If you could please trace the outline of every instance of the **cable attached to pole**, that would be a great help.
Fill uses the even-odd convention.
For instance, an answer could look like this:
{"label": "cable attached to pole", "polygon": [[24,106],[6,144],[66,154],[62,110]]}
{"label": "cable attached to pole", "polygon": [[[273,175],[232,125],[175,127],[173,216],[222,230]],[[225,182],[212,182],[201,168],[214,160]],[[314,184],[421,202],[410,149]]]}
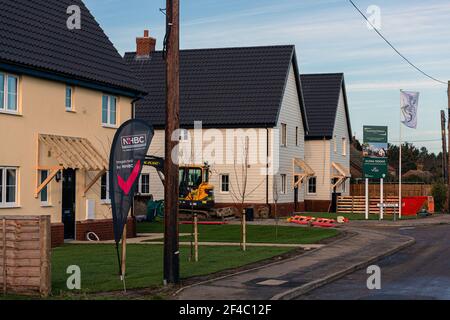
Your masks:
{"label": "cable attached to pole", "polygon": [[430,79],[439,83],[447,85],[447,82],[443,81],[440,80],[430,75],[415,65],[406,57],[396,49],[392,43],[384,37],[382,33],[375,27],[365,15],[352,0],[348,0],[351,4],[361,15],[373,29],[390,47],[402,58],[411,66],[419,72]]}

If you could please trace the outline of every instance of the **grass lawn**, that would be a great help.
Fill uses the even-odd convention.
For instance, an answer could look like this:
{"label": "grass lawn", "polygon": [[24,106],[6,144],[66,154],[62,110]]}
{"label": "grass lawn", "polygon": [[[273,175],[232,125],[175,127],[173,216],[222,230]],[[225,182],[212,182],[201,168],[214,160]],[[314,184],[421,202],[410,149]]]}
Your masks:
{"label": "grass lawn", "polygon": [[[353,213],[347,214],[325,213],[305,213],[300,215],[309,216],[320,218],[330,218],[335,219],[339,216],[342,216],[350,219],[351,220],[365,220],[365,214],[351,214]],[[379,220],[379,214],[370,214],[369,216],[369,220]],[[402,220],[418,219],[418,217],[416,216],[402,216]],[[393,220],[393,215],[389,215],[385,214],[384,216],[384,220]],[[397,221],[398,219],[398,212],[397,214]]]}
{"label": "grass lawn", "polygon": [[[278,229],[278,237],[276,237],[276,230],[275,226],[247,225],[247,242],[252,243],[274,243],[297,244],[310,244],[315,243],[323,239],[335,236],[339,233],[336,229],[332,229],[297,227],[292,227],[280,226]],[[241,225],[199,225],[199,241],[204,242],[231,242],[236,243],[240,242],[241,232]],[[151,223],[144,222],[137,224],[138,233],[163,233],[163,223],[159,222]],[[192,225],[180,225],[180,233],[191,233],[192,229]],[[180,241],[190,241],[190,236],[180,237]]]}
{"label": "grass lawn", "polygon": [[[124,287],[119,279],[117,261],[114,245],[69,245],[57,248],[52,251],[52,278],[53,294],[58,295],[67,292],[66,283],[68,276],[66,272],[68,265],[78,265],[81,269],[81,284],[83,293],[120,290]],[[254,262],[262,260],[288,252],[292,248],[254,247],[248,248],[247,252],[243,252],[237,247],[200,247],[200,262],[196,263],[187,261],[190,254],[190,247],[182,247],[180,256],[181,272],[182,278],[208,274],[245,265]],[[163,247],[159,245],[127,245],[127,288],[145,288],[162,285]]]}

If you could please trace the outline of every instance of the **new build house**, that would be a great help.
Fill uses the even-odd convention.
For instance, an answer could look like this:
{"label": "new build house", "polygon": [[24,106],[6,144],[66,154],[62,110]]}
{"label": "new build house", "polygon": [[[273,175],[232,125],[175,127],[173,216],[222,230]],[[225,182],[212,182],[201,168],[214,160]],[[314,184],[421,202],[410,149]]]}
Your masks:
{"label": "new build house", "polygon": [[307,179],[305,199],[306,210],[311,211],[327,212],[333,209],[333,194],[349,195],[350,187],[350,166],[351,140],[352,134],[350,122],[344,77],[342,73],[335,74],[315,74],[301,75],[302,87],[309,127],[305,140],[305,160],[312,168],[315,174]]}
{"label": "new build house", "polygon": [[[247,167],[248,182],[244,201],[246,205],[265,206],[272,209],[276,201],[282,213],[291,213],[295,211],[330,211],[333,194],[349,194],[351,128],[343,74],[300,75],[294,46],[270,46],[261,47],[182,50],[180,58],[181,63],[180,76],[180,120],[185,132],[180,135],[180,164],[200,164],[207,161],[211,167],[211,182],[214,186],[216,203],[219,207],[239,204],[242,200],[242,166],[235,162],[245,156],[246,150],[258,160]],[[165,98],[165,65],[161,52],[155,50],[156,40],[146,32],[143,37],[137,39],[137,52],[127,53],[125,59],[150,94],[136,104],[136,117],[149,121],[157,129],[149,154],[156,156],[164,156]],[[163,199],[163,186],[154,169],[148,168],[144,170],[145,193],[151,194],[157,199]],[[221,139],[225,141],[218,151],[213,142]],[[244,141],[247,136],[250,143],[249,151],[239,141]],[[201,123],[201,129],[194,130],[196,120]],[[223,161],[230,153],[232,161]],[[230,141],[237,141],[238,146],[230,145]],[[272,172],[266,167],[277,168]]]}
{"label": "new build house", "polygon": [[[216,205],[220,207],[233,206],[242,202],[257,207],[272,207],[276,201],[280,212],[304,211],[304,180],[312,173],[305,161],[305,136],[308,128],[295,50],[295,46],[283,46],[182,50],[180,54],[180,123],[184,130],[180,134],[180,164],[202,164],[207,161],[211,168],[210,182],[214,185]],[[155,135],[149,153],[154,156],[164,156],[165,100],[165,63],[161,51],[155,51],[155,41],[146,31],[145,36],[137,39],[137,52],[127,53],[125,57],[132,70],[141,81],[149,95],[136,103],[136,117],[147,121],[155,127]],[[146,186],[143,191],[150,193],[157,199],[163,199],[163,186],[154,168],[145,168],[143,176]],[[243,171],[244,158],[248,159],[248,165]],[[248,178],[242,177],[245,170]]]}
{"label": "new build house", "polygon": [[[117,128],[124,122],[132,117],[133,102],[143,91],[118,52],[88,10],[80,0],[18,0],[12,1],[0,0],[0,215],[50,215],[52,223],[52,242],[61,243],[66,238],[84,240],[87,232],[94,231],[103,239],[113,236],[106,174],[110,145]],[[81,14],[81,29],[68,28],[68,6],[78,6]]]}

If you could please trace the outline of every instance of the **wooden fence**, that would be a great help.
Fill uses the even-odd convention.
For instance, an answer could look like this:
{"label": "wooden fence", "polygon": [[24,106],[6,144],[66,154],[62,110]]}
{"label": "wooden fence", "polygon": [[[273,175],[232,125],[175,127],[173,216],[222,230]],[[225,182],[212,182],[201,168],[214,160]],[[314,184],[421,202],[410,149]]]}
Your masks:
{"label": "wooden fence", "polygon": [[[337,209],[337,213],[346,213],[365,214],[365,196],[342,196],[338,198]],[[380,202],[380,198],[376,197],[371,197],[373,198],[369,198],[369,214],[377,214],[381,211],[378,205]],[[389,196],[384,198],[384,203],[398,203],[399,201],[398,197],[393,197]],[[398,213],[398,208],[384,208],[384,214],[393,214],[394,212]]]}
{"label": "wooden fence", "polygon": [[[422,184],[402,184],[402,197],[421,196],[431,196],[432,185]],[[396,182],[395,184],[389,183],[385,183],[383,187],[384,189],[384,197],[393,196],[398,197],[399,186]],[[360,184],[351,184],[351,196],[365,196],[365,184],[364,183]],[[369,197],[380,197],[380,184],[369,184]]]}
{"label": "wooden fence", "polygon": [[0,216],[0,291],[4,294],[16,294],[49,296],[51,290],[51,262],[50,258],[51,242],[51,225],[49,216]]}

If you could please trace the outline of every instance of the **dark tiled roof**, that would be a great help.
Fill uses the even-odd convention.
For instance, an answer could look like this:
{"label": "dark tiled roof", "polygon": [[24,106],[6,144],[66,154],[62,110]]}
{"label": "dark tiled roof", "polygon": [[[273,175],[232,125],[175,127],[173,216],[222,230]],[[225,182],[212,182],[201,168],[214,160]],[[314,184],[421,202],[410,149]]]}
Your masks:
{"label": "dark tiled roof", "polygon": [[[291,62],[297,67],[294,46],[269,46],[267,47],[254,47],[182,50],[180,54],[180,121],[182,127],[192,127],[195,121],[202,121],[204,127],[272,127],[276,125]],[[136,103],[136,117],[144,119],[152,123],[157,129],[165,126],[165,64],[162,58],[162,54],[158,51],[153,53],[149,59],[136,59],[136,53],[126,53],[125,58],[148,92],[148,96]],[[300,93],[301,88],[298,78],[298,88]]]}
{"label": "dark tiled roof", "polygon": [[306,137],[308,139],[319,139],[324,138],[331,139],[333,135],[341,87],[344,91],[345,103],[349,133],[350,138],[352,136],[345,89],[344,76],[342,73],[337,73],[333,74],[313,74],[301,75],[302,90],[305,104],[309,127],[309,131]]}
{"label": "dark tiled roof", "polygon": [[[128,67],[109,39],[81,0],[0,0],[0,63],[23,67],[64,77],[107,87],[112,87],[129,92],[142,91],[139,83],[129,71]],[[81,30],[68,30],[67,25],[67,20],[70,16],[67,12],[68,6],[77,5],[81,8]]]}

